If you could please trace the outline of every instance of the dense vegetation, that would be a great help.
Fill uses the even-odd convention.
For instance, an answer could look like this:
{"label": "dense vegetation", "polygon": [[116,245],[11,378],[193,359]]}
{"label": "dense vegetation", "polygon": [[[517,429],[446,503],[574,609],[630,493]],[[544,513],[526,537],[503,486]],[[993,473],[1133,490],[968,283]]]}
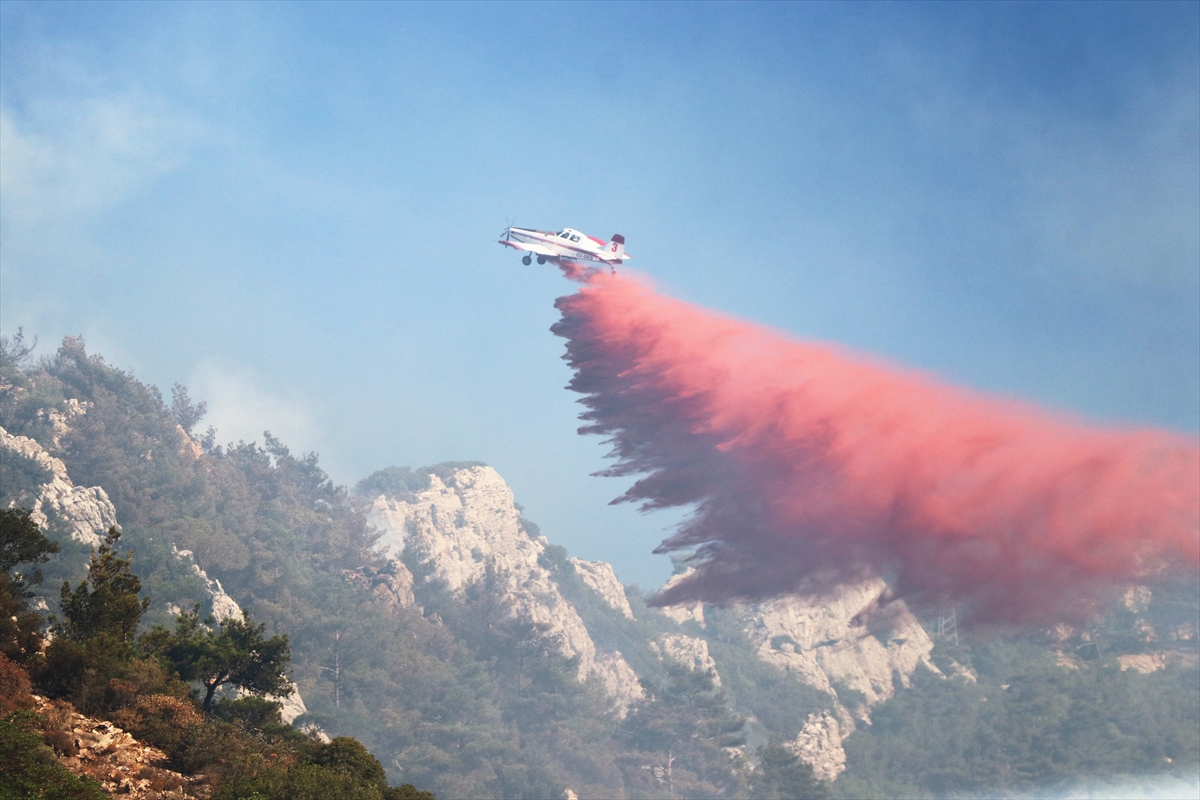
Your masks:
{"label": "dense vegetation", "polygon": [[[3,690],[0,730],[0,797],[92,798],[105,796],[93,779],[70,775],[50,753],[73,754],[73,737],[52,714],[32,714],[31,690],[68,701],[83,712],[112,720],[146,742],[163,749],[176,771],[199,777],[215,789],[214,797],[283,800],[339,796],[364,800],[434,800],[410,785],[389,788],[382,765],[357,740],[340,737],[326,743],[282,723],[278,703],[260,697],[283,689],[290,649],[284,635],[264,639],[262,626],[254,626],[247,615],[218,625],[210,616],[201,626],[193,613],[180,615],[173,633],[158,626],[137,637],[140,618],[148,606],[128,556],[122,557],[114,547],[121,536],[114,527],[90,559],[87,577],[73,589],[64,582],[53,640],[43,641],[41,616],[28,608],[29,580],[11,568],[22,562],[43,563],[59,549],[43,535],[26,510],[0,509],[0,552],[4,569],[4,605],[16,612],[11,625],[0,633],[0,686]],[[212,706],[213,687],[220,680],[252,694],[239,700],[227,696]],[[189,681],[208,691],[202,704]]]}
{"label": "dense vegetation", "polygon": [[[102,486],[116,508],[120,530],[94,552],[70,538],[61,520],[48,519],[45,538],[4,549],[0,650],[42,691],[109,717],[165,750],[182,772],[212,771],[221,797],[398,796],[385,782],[404,783],[448,797],[561,798],[568,787],[582,797],[713,797],[930,796],[1037,790],[1084,774],[1125,775],[1196,767],[1196,669],[1172,668],[1146,676],[1113,668],[1110,655],[1133,650],[1133,620],[1110,614],[1094,649],[1075,671],[1053,665],[1046,644],[984,637],[936,654],[947,675],[950,657],[976,672],[977,682],[918,673],[913,688],[874,710],[875,722],[847,740],[848,772],[830,787],[813,780],[812,769],[779,743],[794,738],[809,712],[831,707],[831,699],[757,659],[732,610],[712,609],[703,633],[723,681],[661,661],[649,642],[680,627],[647,605],[640,590],[628,591],[636,623],[607,607],[580,579],[562,547],[549,546],[542,559],[600,647],[620,652],[644,679],[648,700],[622,720],[597,684],[577,681],[577,664],[562,656],[549,630],[513,612],[494,564],[463,593],[433,582],[423,553],[406,551],[402,559],[417,578],[415,608],[387,600],[389,565],[374,555],[362,497],[330,482],[313,455],[297,456],[269,433],[258,443],[217,444],[215,432],[195,433],[205,410],[176,385],[169,407],[157,390],[86,352],[82,341],[68,338],[54,355],[35,364],[20,339],[0,347],[0,427],[34,439],[65,465],[76,486]],[[0,447],[0,507],[27,506],[50,476],[34,461]],[[296,725],[317,725],[336,738],[328,746],[282,723],[276,706],[253,695],[235,700],[232,685],[263,694],[278,690],[285,668],[302,692],[309,711]],[[417,470],[393,467],[366,478],[359,491],[407,498],[463,463]],[[1150,610],[1163,631],[1195,616],[1197,601],[1186,586]],[[215,624],[209,586],[193,564],[215,577],[248,614]],[[8,708],[3,746],[33,741],[38,724],[24,710]],[[38,661],[44,620],[28,604],[40,601],[58,614],[59,637]],[[262,660],[236,658],[255,648],[273,668],[255,673]],[[32,769],[54,766],[34,757]]]}
{"label": "dense vegetation", "polygon": [[965,640],[959,647],[940,646],[934,659],[951,672],[951,658],[972,667],[977,679],[945,678],[923,669],[914,674],[913,687],[875,710],[872,724],[847,739],[848,771],[835,785],[841,797],[865,798],[1064,794],[1084,783],[1117,785],[1123,779],[1149,775],[1194,778],[1200,753],[1200,673],[1195,666],[1171,666],[1146,675],[1097,659],[1072,668],[1058,665],[1046,647],[1037,643],[990,638]]}
{"label": "dense vegetation", "polygon": [[[373,555],[361,501],[330,482],[313,455],[298,457],[267,433],[262,446],[242,442],[218,447],[212,434],[189,437],[203,410],[178,386],[169,409],[157,391],[85,351],[81,340],[67,339],[54,357],[36,364],[7,353],[0,376],[10,388],[0,392],[0,424],[11,433],[31,437],[64,462],[76,485],[101,486],[116,506],[121,545],[132,551],[131,572],[141,577],[141,627],[163,626],[145,639],[146,657],[173,656],[174,675],[190,679],[206,700],[212,679],[160,639],[172,628],[182,638],[197,635],[200,619],[212,611],[209,589],[190,563],[220,577],[224,587],[269,635],[288,635],[292,674],[311,711],[297,723],[355,736],[372,752],[383,755],[387,777],[453,797],[559,797],[569,787],[582,796],[671,796],[678,750],[646,736],[638,724],[687,695],[666,682],[644,710],[621,721],[598,686],[576,680],[577,665],[561,656],[548,632],[511,614],[493,578],[457,596],[432,582],[421,582],[418,609],[380,602],[369,585],[388,568]],[[681,763],[682,784],[698,797],[745,787],[744,764],[724,755],[711,764]],[[64,553],[44,567],[50,580],[75,584],[86,577],[86,552],[51,519],[47,528]],[[5,468],[20,478],[5,484],[0,503],[20,503],[46,478],[30,460],[9,458]],[[729,708],[729,698],[717,691],[702,705],[689,706],[693,728],[713,740],[705,752],[720,752],[729,735],[701,718],[713,708]],[[440,466],[426,471],[394,469],[375,476],[393,494],[421,490]],[[137,693],[188,696],[178,685],[139,687]],[[43,586],[39,594],[54,609],[65,599]],[[227,715],[232,705],[215,701],[214,716]],[[646,636],[636,647],[650,663]],[[179,615],[167,605],[200,608]],[[421,575],[418,555],[409,565]],[[99,685],[87,696],[105,696]]]}

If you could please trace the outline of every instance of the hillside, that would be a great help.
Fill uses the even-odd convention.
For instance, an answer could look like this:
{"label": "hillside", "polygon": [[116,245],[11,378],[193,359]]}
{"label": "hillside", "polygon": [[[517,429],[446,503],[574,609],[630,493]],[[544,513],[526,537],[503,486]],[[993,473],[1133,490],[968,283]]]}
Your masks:
{"label": "hillside", "polygon": [[1200,605],[1195,579],[1131,588],[1089,626],[1030,631],[953,631],[944,619],[923,620],[890,594],[882,578],[759,604],[651,608],[646,593],[623,586],[610,565],[573,558],[526,518],[499,472],[478,462],[381,470],[350,489],[332,484],[314,454],[298,457],[269,433],[258,443],[217,444],[218,431],[197,432],[204,411],[178,386],[173,401],[68,339],[53,357],[36,364],[6,344],[0,380],[0,506],[22,506],[62,551],[40,567],[47,580],[32,589],[46,610],[56,612],[62,580],[77,584],[108,527],[117,524],[149,605],[141,624],[170,626],[196,603],[219,622],[246,611],[270,633],[289,636],[293,690],[279,697],[284,723],[362,740],[394,783],[407,782],[445,797],[931,796],[992,790],[1018,794],[1090,778],[1195,773],[1200,750],[1196,619]]}

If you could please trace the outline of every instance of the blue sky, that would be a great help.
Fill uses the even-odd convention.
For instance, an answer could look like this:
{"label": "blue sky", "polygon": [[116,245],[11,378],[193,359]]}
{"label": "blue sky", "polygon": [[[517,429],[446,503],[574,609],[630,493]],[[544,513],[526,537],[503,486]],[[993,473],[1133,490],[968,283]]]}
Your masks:
{"label": "blue sky", "polygon": [[656,586],[671,568],[650,552],[674,518],[606,505],[625,482],[588,476],[604,466],[604,444],[575,435],[577,412],[554,323],[553,299],[573,289],[549,267],[528,267],[494,243],[506,223],[625,234],[633,262],[673,295],[802,336],[832,340],[942,375],[950,382],[1013,395],[1104,422],[1160,426],[1194,434],[1200,426],[1200,3],[351,4],[0,3],[0,325],[6,336],[22,325],[50,353],[64,334],[83,334],[92,350],[164,389],[181,381],[208,404],[221,441],[256,438],[268,428],[298,451],[317,451],[335,479],[350,484],[382,466],[478,458],[498,468],[544,533],[579,556],[611,560],[624,581]]}

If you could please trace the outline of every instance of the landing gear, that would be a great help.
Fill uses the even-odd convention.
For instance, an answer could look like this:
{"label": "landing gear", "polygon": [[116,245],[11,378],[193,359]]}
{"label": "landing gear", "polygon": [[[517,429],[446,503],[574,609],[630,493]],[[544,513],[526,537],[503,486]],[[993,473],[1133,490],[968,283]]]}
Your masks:
{"label": "landing gear", "polygon": [[546,258],[543,256],[538,255],[537,259],[537,263],[540,265],[544,265],[546,262]]}
{"label": "landing gear", "polygon": [[522,258],[522,263],[527,266],[532,263],[532,259],[530,255],[527,255]]}

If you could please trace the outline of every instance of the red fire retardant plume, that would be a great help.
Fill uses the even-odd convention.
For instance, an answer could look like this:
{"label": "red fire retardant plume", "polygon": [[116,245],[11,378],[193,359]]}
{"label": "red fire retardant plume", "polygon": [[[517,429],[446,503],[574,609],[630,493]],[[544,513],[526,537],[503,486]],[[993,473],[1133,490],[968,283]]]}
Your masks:
{"label": "red fire retardant plume", "polygon": [[926,375],[883,366],[826,344],[804,342],[664,296],[633,279],[593,272],[579,292],[557,300],[562,317],[552,330],[567,340],[566,359],[576,372],[569,388],[583,394],[585,432],[610,437],[616,464],[602,475],[642,475],[618,501],[640,501],[645,509],[695,505],[693,515],[655,551],[696,550],[697,572],[655,598],[660,606],[690,600],[762,599],[794,590],[869,575],[883,575],[899,596],[918,601],[963,603],[977,619],[1028,620],[1086,612],[1098,589],[1155,575],[1172,566],[1195,570],[1200,562],[1200,448],[1188,438],[1160,431],[1089,429],[1023,404],[941,385]]}

